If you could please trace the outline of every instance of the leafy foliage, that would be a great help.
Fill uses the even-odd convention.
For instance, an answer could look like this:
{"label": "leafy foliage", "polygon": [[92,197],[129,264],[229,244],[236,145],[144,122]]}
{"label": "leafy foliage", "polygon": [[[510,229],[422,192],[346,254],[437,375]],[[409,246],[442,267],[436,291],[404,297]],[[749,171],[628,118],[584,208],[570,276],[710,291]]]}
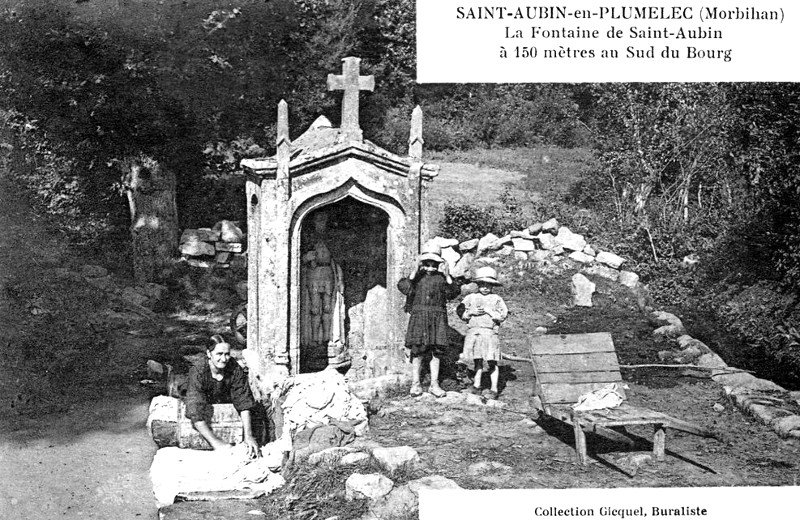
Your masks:
{"label": "leafy foliage", "polygon": [[444,236],[456,238],[461,241],[482,237],[489,233],[496,231],[497,224],[492,210],[469,204],[449,204],[444,207],[442,220],[439,226],[438,232]]}

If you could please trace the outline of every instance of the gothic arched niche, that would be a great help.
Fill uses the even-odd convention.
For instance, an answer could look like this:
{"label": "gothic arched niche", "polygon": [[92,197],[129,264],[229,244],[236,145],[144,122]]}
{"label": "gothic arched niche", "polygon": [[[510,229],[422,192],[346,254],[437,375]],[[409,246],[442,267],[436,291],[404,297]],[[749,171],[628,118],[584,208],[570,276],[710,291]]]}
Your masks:
{"label": "gothic arched niche", "polygon": [[369,291],[374,287],[387,287],[387,252],[389,215],[379,207],[348,197],[316,208],[302,218],[300,237],[300,337],[299,373],[320,371],[327,367],[331,356],[337,350],[346,351],[348,345],[359,340],[350,336],[359,334],[360,323],[351,324],[351,318],[358,322],[363,315],[363,304]]}

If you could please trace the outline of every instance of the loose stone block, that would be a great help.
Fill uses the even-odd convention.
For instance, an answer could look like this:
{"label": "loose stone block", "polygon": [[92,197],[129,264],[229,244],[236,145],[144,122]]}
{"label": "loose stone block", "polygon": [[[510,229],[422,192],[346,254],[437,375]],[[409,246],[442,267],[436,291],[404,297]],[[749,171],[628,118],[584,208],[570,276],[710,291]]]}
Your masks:
{"label": "loose stone block", "polygon": [[451,270],[451,275],[454,277],[461,277],[466,276],[469,271],[473,261],[475,257],[474,253],[467,252],[458,260]]}
{"label": "loose stone block", "polygon": [[355,473],[346,480],[345,484],[346,500],[353,500],[361,497],[365,497],[371,500],[376,500],[388,494],[392,489],[394,485],[393,481],[380,474],[363,474]]}
{"label": "loose stone block", "polygon": [[373,349],[380,346],[386,346],[388,343],[388,331],[385,325],[385,318],[388,301],[387,288],[380,286],[376,286],[368,291],[364,303],[364,308],[372,311],[365,314],[364,323],[364,345],[366,349]]}
{"label": "loose stone block", "polygon": [[597,261],[615,269],[618,269],[626,260],[613,253],[603,251],[603,252],[598,253],[596,257]]}
{"label": "loose stone block", "polygon": [[227,252],[217,252],[215,256],[215,262],[219,263],[220,264],[225,264],[229,262],[231,255],[231,253]]}
{"label": "loose stone block", "polygon": [[240,253],[243,251],[243,243],[215,242],[215,250],[219,252],[223,252]]}
{"label": "loose stone block", "polygon": [[[158,520],[199,520],[213,518],[250,518],[257,520],[265,518],[265,514],[260,509],[261,501],[242,498],[238,495],[236,500],[217,500],[213,501],[199,500],[177,502],[158,509]],[[261,515],[255,514],[251,511],[258,511]]]}
{"label": "loose stone block", "polygon": [[[156,396],[151,402],[147,423],[147,427],[155,443],[160,447],[174,446],[202,450],[210,450],[211,446],[206,441],[193,427],[190,420],[185,416],[185,405],[181,400],[167,396]],[[233,443],[240,442],[243,437],[243,428],[240,417],[231,404],[215,404],[211,427],[213,432],[224,441]]]}
{"label": "loose stone block", "polygon": [[498,242],[499,238],[492,233],[489,233],[480,239],[477,247],[478,249],[478,253],[482,252],[489,249],[489,248],[494,246]]}
{"label": "loose stone block", "polygon": [[459,489],[464,489],[454,481],[448,478],[438,475],[433,475],[410,481],[408,484],[410,490],[417,495],[418,495],[421,489],[430,490]]}
{"label": "loose stone block", "polygon": [[214,245],[206,242],[196,241],[190,241],[180,245],[180,252],[182,255],[193,256],[213,256],[215,253],[215,249]]}
{"label": "loose stone block", "polygon": [[220,232],[220,240],[224,242],[237,243],[243,242],[244,234],[237,224],[228,220],[222,220],[214,226],[213,230]]}
{"label": "loose stone block", "polygon": [[582,235],[574,233],[563,225],[558,231],[555,240],[556,244],[561,245],[564,249],[572,251],[581,251],[586,247],[587,243]]}
{"label": "loose stone block", "polygon": [[509,245],[504,245],[498,250],[496,254],[500,256],[510,256],[514,251],[514,250],[513,246]]}
{"label": "loose stone block", "polygon": [[412,517],[418,510],[418,499],[416,494],[410,490],[408,484],[401,486],[395,486],[390,493],[371,504],[369,511],[361,520],[378,520],[388,518],[401,518]]}
{"label": "loose stone block", "polygon": [[680,319],[673,314],[663,311],[654,311],[653,316],[657,321],[667,322],[667,325],[662,326],[653,331],[655,335],[663,335],[668,337],[677,338],[685,334],[685,329]]}
{"label": "loose stone block", "polygon": [[796,415],[790,415],[776,420],[773,424],[773,428],[780,437],[789,437],[792,431],[800,431],[800,416]]}
{"label": "loose stone block", "polygon": [[528,257],[529,259],[537,262],[541,262],[547,259],[552,254],[547,250],[537,250],[530,252]]}
{"label": "loose stone block", "polygon": [[522,238],[530,240],[533,240],[534,237],[527,229],[519,231],[511,231],[510,235],[512,239],[517,238]]}
{"label": "loose stone block", "polygon": [[532,238],[515,237],[517,238],[512,238],[513,247],[515,251],[527,252],[536,250],[535,244]]}
{"label": "loose stone block", "polygon": [[416,450],[409,446],[400,446],[402,447],[382,448],[376,448],[372,450],[372,455],[385,470],[392,472],[397,470],[406,465],[414,464],[418,463],[420,459]]}
{"label": "loose stone block", "polygon": [[711,352],[701,356],[697,361],[697,365],[701,367],[708,368],[722,369],[727,367],[727,364],[715,353]]}
{"label": "loose stone block", "polygon": [[534,224],[530,226],[527,230],[530,235],[534,236],[539,233],[541,232],[543,225],[542,223],[534,223]]}
{"label": "loose stone block", "polygon": [[471,251],[477,247],[479,243],[479,239],[475,238],[476,239],[470,239],[460,243],[459,246],[459,250],[463,253],[469,251]]}
{"label": "loose stone block", "polygon": [[444,260],[446,260],[451,268],[456,265],[461,256],[453,247],[447,247],[442,249],[442,253],[441,255]]}
{"label": "loose stone block", "polygon": [[630,288],[634,287],[638,284],[639,280],[639,275],[630,271],[620,271],[619,276],[619,283]]}
{"label": "loose stone block", "polygon": [[557,246],[554,236],[548,233],[543,232],[536,235],[536,239],[538,240],[543,250],[551,250]]}
{"label": "loose stone block", "polygon": [[580,263],[587,264],[594,262],[594,257],[579,251],[573,251],[569,256],[569,258],[576,261]]}
{"label": "loose stone block", "polygon": [[619,277],[619,271],[610,268],[604,265],[600,265],[595,262],[593,264],[583,268],[581,272],[591,275],[599,276],[606,279],[613,281],[618,281]]}
{"label": "loose stone block", "polygon": [[514,257],[515,259],[520,261],[524,261],[528,260],[528,253],[521,251],[515,251],[514,253]]}
{"label": "loose stone block", "polygon": [[553,218],[543,223],[541,228],[541,232],[555,234],[559,228],[559,224],[557,219]]}
{"label": "loose stone block", "polygon": [[218,230],[213,230],[210,228],[200,228],[198,229],[187,229],[183,231],[180,241],[181,244],[194,241],[197,242],[215,242],[220,240],[221,232]]}
{"label": "loose stone block", "polygon": [[349,465],[353,465],[368,461],[370,459],[370,455],[366,453],[362,452],[356,452],[345,455],[339,460],[339,464],[344,466]]}
{"label": "loose stone block", "polygon": [[575,273],[572,278],[572,287],[573,301],[574,305],[579,306],[592,307],[592,295],[595,291],[596,287],[594,283],[580,273]]}

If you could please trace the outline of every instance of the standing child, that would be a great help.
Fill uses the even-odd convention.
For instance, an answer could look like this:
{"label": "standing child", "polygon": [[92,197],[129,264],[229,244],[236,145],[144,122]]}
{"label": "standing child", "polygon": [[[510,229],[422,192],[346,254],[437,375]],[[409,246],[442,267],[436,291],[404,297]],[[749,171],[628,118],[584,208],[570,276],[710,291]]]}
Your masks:
{"label": "standing child", "polygon": [[499,326],[507,318],[508,310],[504,301],[499,295],[493,293],[493,288],[501,283],[497,281],[497,273],[495,269],[487,266],[476,269],[474,281],[478,284],[478,292],[466,296],[459,307],[458,312],[462,319],[468,323],[468,331],[465,338],[463,356],[467,359],[473,359],[475,372],[474,383],[470,390],[474,394],[481,394],[481,381],[484,369],[484,360],[487,364],[490,374],[491,388],[486,394],[487,399],[496,399],[498,395],[499,372],[498,363],[500,359],[499,338]]}
{"label": "standing child", "polygon": [[423,358],[430,356],[430,372],[431,378],[430,393],[437,397],[442,397],[447,393],[440,387],[438,379],[440,364],[440,358],[444,355],[448,341],[448,330],[446,302],[459,294],[459,288],[450,275],[448,263],[441,257],[441,249],[433,243],[424,245],[412,275],[399,281],[398,288],[407,297],[405,309],[411,314],[404,345],[410,350],[412,365],[412,384],[410,392],[413,397],[423,394],[420,380]]}

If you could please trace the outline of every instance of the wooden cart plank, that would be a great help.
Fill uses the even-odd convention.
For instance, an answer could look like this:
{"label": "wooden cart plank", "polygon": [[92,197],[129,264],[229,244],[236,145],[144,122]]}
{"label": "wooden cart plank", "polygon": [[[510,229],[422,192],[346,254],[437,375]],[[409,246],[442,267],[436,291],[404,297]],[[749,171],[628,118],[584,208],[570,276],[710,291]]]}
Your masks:
{"label": "wooden cart plank", "polygon": [[614,430],[595,424],[590,425],[590,427],[593,432],[599,435],[614,441],[632,446],[635,444],[634,440],[627,436]]}
{"label": "wooden cart plank", "polygon": [[594,382],[607,384],[615,382],[622,383],[619,371],[598,371],[588,372],[547,372],[539,374],[537,381],[542,384],[547,383],[587,383]]}
{"label": "wooden cart plank", "polygon": [[617,408],[604,409],[581,412],[576,412],[575,415],[579,415],[581,419],[596,422],[599,424],[608,424],[611,422],[636,421],[638,424],[650,422],[664,422],[670,418],[668,415],[648,409],[622,405]]}
{"label": "wooden cart plank", "polygon": [[610,333],[604,332],[598,333],[575,334],[565,335],[544,335],[531,338],[530,349],[532,354],[561,354],[580,353],[603,352],[615,352],[615,348]]}
{"label": "wooden cart plank", "polygon": [[717,434],[712,430],[671,416],[667,416],[668,420],[665,424],[670,428],[704,437],[717,437]]}
{"label": "wooden cart plank", "polygon": [[610,352],[597,352],[599,353],[577,354],[549,355],[533,355],[532,361],[538,369],[534,372],[538,374],[553,372],[590,372],[599,370],[604,371],[619,371],[619,366],[616,353]]}

